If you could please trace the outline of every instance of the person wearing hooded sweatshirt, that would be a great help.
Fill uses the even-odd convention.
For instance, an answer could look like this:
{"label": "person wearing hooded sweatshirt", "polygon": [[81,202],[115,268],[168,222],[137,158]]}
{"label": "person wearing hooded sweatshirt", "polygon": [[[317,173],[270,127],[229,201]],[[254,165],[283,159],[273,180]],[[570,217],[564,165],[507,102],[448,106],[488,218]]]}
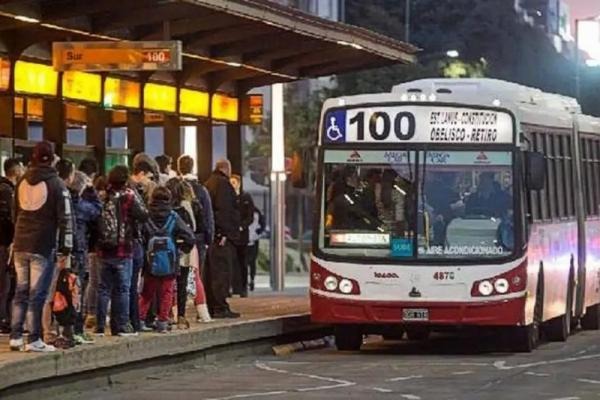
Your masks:
{"label": "person wearing hooded sweatshirt", "polygon": [[[33,149],[31,166],[17,185],[15,200],[15,233],[13,246],[15,267],[17,276],[11,323],[11,331],[9,345],[12,350],[23,350],[41,352],[56,351],[55,347],[44,343],[41,338],[41,327],[42,311],[54,273],[54,254],[58,250],[60,264],[64,264],[71,250],[73,241],[73,231],[69,192],[53,167],[52,163],[54,156],[52,144],[46,141],[37,144]],[[24,347],[23,328],[26,316],[29,330],[29,343]]]}
{"label": "person wearing hooded sweatshirt", "polygon": [[[182,252],[189,253],[195,244],[195,238],[194,233],[172,207],[172,195],[167,187],[158,187],[153,191],[149,207],[151,224],[146,224],[145,232],[148,240],[159,230],[164,230],[170,218],[174,219],[173,229],[170,233],[171,238]],[[168,329],[169,313],[172,307],[177,274],[179,270],[179,260],[176,256],[172,270],[175,272],[171,275],[163,276],[154,276],[149,265],[145,268],[143,289],[139,299],[140,320],[144,321],[154,298],[157,293],[159,300],[157,330],[160,333],[166,333]],[[161,232],[166,235],[170,232]]]}
{"label": "person wearing hooded sweatshirt", "polygon": [[5,177],[0,177],[0,333],[10,333],[9,309],[10,305],[10,294],[11,290],[14,286],[10,265],[9,255],[14,233],[13,209],[15,186],[24,173],[24,169],[19,159],[12,158],[6,160],[3,165],[4,169]]}

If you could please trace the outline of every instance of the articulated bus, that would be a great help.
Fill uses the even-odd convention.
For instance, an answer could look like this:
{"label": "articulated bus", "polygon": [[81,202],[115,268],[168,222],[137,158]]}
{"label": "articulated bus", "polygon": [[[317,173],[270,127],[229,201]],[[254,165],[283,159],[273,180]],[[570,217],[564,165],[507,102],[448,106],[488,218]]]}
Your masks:
{"label": "articulated bus", "polygon": [[311,314],[314,322],[333,324],[339,350],[359,350],[365,333],[406,334],[410,340],[426,339],[431,331],[483,327],[501,331],[514,351],[532,351],[542,336],[548,340],[565,341],[573,328],[599,329],[600,320],[600,120],[582,114],[576,100],[511,83],[489,79],[429,79],[396,85],[390,93],[353,96],[326,100],[323,108],[320,127],[317,198],[310,280]]}

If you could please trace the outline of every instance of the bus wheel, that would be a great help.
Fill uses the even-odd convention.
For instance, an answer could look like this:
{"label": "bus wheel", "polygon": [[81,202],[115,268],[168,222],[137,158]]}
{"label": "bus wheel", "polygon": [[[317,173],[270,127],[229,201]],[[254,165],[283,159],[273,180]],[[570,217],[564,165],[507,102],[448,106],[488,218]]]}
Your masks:
{"label": "bus wheel", "polygon": [[573,295],[573,280],[572,275],[570,275],[567,296],[565,314],[561,316],[548,321],[544,330],[546,337],[549,341],[559,341],[563,342],[567,340],[571,332],[572,321]]}
{"label": "bus wheel", "polygon": [[516,352],[530,352],[538,347],[540,336],[540,327],[543,316],[543,276],[541,273],[540,275],[536,292],[536,300],[534,308],[533,322],[530,325],[512,328],[512,334],[509,341],[511,349]]}
{"label": "bus wheel", "polygon": [[600,329],[600,304],[596,304],[586,308],[586,312],[581,321],[581,328],[588,330],[596,330]]}
{"label": "bus wheel", "polygon": [[363,340],[363,333],[361,327],[357,325],[337,325],[334,329],[334,335],[336,344],[336,348],[340,351],[356,351],[360,350]]}
{"label": "bus wheel", "polygon": [[411,328],[407,328],[406,331],[407,338],[412,341],[423,341],[428,339],[430,335],[430,329],[426,327],[415,327]]}

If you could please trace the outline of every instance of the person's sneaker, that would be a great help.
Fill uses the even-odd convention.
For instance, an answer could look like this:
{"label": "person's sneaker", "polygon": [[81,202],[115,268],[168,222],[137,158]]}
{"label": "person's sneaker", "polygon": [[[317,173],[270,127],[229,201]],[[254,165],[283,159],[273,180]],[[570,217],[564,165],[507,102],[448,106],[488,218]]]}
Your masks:
{"label": "person's sneaker", "polygon": [[249,283],[249,289],[250,291],[254,291],[255,287],[255,283],[254,280],[251,280]]}
{"label": "person's sneaker", "polygon": [[167,333],[170,331],[168,322],[166,321],[157,321],[156,325],[156,329],[157,333]]}
{"label": "person's sneaker", "polygon": [[85,332],[81,334],[74,335],[74,339],[75,343],[80,345],[83,344],[92,344],[96,343],[92,336]]}
{"label": "person's sneaker", "polygon": [[38,339],[38,340],[28,344],[25,347],[25,351],[30,352],[52,352],[56,351],[56,347],[55,346],[44,343],[41,339]]}
{"label": "person's sneaker", "polygon": [[61,336],[54,341],[53,346],[54,347],[58,349],[69,349],[75,347],[75,341],[65,337]]}
{"label": "person's sneaker", "polygon": [[150,326],[146,325],[146,324],[143,320],[140,325],[140,332],[153,332],[154,328]]}
{"label": "person's sneaker", "polygon": [[84,324],[85,328],[91,330],[95,330],[97,326],[97,319],[95,315],[89,315],[87,316],[86,316]]}
{"label": "person's sneaker", "polygon": [[123,337],[129,337],[138,336],[139,334],[140,333],[136,332],[130,324],[127,324],[124,329],[119,332],[118,331],[118,336]]}
{"label": "person's sneaker", "polygon": [[11,351],[24,351],[25,349],[24,341],[23,338],[18,338],[20,339],[10,339],[9,342],[9,346]]}
{"label": "person's sneaker", "polygon": [[188,329],[190,328],[190,324],[185,317],[181,316],[179,317],[178,318],[177,325],[177,329],[182,330]]}
{"label": "person's sneaker", "polygon": [[218,312],[213,315],[213,318],[218,319],[233,319],[238,318],[242,315],[241,314],[234,312],[230,310],[227,310],[222,312]]}

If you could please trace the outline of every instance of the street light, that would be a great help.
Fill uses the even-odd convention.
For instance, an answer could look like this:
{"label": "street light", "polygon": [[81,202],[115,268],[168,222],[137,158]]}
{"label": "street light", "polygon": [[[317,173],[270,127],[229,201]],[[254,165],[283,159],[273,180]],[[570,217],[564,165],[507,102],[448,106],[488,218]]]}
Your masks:
{"label": "street light", "polygon": [[[582,41],[582,36],[580,30],[580,23],[589,24],[592,32],[588,31],[588,35],[584,39],[583,37],[586,48],[582,50],[594,52],[591,54],[594,58],[591,60],[587,60],[585,65],[592,66],[600,65],[600,39],[598,39],[600,35],[600,15],[583,19],[576,19],[575,24],[575,96],[578,101],[580,98],[581,63],[580,58],[580,45]],[[593,37],[597,38],[595,43],[590,43],[586,40]]]}

